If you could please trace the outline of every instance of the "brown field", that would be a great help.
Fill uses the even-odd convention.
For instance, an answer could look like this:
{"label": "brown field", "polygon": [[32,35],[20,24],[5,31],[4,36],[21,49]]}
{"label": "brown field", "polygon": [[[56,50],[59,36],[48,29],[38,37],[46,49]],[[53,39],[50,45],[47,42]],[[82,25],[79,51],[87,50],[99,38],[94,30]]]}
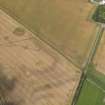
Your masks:
{"label": "brown field", "polygon": [[0,70],[2,69],[5,74],[9,77],[15,77],[17,80],[15,88],[11,94],[9,94],[9,98],[18,102],[20,102],[19,105],[63,105],[70,104],[71,101],[77,85],[78,85],[79,80],[80,76],[81,75],[80,70],[75,67],[69,62],[55,51],[53,50],[48,46],[36,37],[30,32],[14,20],[7,15],[2,11],[0,9]]}
{"label": "brown field", "polygon": [[104,30],[103,37],[101,39],[100,46],[99,44],[98,49],[96,53],[95,57],[93,61],[95,65],[97,70],[105,74],[105,32]]}
{"label": "brown field", "polygon": [[0,7],[6,12],[18,21],[23,24],[34,33],[38,33],[36,34],[42,39],[49,43],[49,44],[55,48],[74,63],[80,66],[82,66],[85,62],[91,49],[91,47],[96,36],[96,29],[97,29],[96,25],[88,20],[88,18],[91,13],[91,12],[93,9],[94,8],[92,4],[88,2],[88,0],[43,0],[0,0]]}

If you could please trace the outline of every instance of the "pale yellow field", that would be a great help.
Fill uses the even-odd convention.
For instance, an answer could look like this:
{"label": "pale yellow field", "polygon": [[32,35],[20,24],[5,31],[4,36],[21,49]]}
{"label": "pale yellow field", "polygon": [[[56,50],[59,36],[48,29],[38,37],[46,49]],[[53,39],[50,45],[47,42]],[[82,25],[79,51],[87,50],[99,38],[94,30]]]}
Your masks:
{"label": "pale yellow field", "polygon": [[[11,93],[9,98],[18,102],[19,100],[19,105],[66,105],[71,102],[74,93],[79,81],[80,75],[81,75],[80,70],[75,67],[69,62],[55,51],[53,50],[48,46],[37,38],[30,32],[14,20],[8,16],[2,11],[0,9],[0,65],[2,65],[3,69],[4,67],[3,72],[10,77],[14,77],[17,79],[16,86],[12,93]],[[14,35],[14,30],[15,30],[19,27],[23,28],[24,32],[23,34],[15,33]]]}
{"label": "pale yellow field", "polygon": [[93,5],[86,0],[40,0],[0,0],[0,8],[1,8],[18,21],[23,24],[34,33],[38,33],[36,34],[42,39],[48,43],[61,53],[68,58],[75,64],[81,67],[85,62],[86,61],[96,36],[96,32],[97,28],[95,23],[90,22],[88,18],[93,10]]}
{"label": "pale yellow field", "polygon": [[95,64],[96,68],[98,71],[103,73],[104,75],[105,73],[105,30],[101,39],[101,41],[98,47],[98,49],[94,58],[93,63]]}

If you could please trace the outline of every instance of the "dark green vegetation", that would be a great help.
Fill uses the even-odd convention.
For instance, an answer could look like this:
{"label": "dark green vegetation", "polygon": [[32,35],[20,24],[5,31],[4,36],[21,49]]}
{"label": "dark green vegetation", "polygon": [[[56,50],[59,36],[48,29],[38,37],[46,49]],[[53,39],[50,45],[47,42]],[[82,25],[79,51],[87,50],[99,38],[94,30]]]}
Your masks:
{"label": "dark green vegetation", "polygon": [[76,103],[76,105],[105,105],[105,76],[101,74],[100,73],[95,71],[95,69],[94,65],[90,64],[92,65],[89,65],[88,71],[82,87],[81,90],[78,100]]}
{"label": "dark green vegetation", "polygon": [[95,12],[92,17],[93,20],[97,22],[104,23],[105,23],[105,5],[101,5],[99,6],[98,6]]}
{"label": "dark green vegetation", "polygon": [[30,30],[42,40],[43,40],[48,44],[51,46],[61,54],[67,58],[67,59],[71,60],[74,64],[79,66],[80,67],[86,60],[90,52],[91,46],[93,43],[96,37],[96,30],[98,29],[96,25],[91,23],[92,22],[87,21],[87,16],[88,18],[89,14],[93,8],[91,4],[88,4],[87,0],[78,0],[76,3],[75,0],[0,0],[0,5],[1,9],[11,16]]}

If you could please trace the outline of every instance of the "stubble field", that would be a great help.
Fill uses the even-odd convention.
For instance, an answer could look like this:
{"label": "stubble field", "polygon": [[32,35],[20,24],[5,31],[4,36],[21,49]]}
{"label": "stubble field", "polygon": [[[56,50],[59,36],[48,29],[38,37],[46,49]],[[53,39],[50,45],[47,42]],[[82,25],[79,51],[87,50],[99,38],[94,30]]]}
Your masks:
{"label": "stubble field", "polygon": [[75,64],[81,67],[85,62],[89,54],[92,44],[93,43],[96,36],[96,30],[98,30],[96,25],[88,20],[89,14],[90,16],[91,12],[93,9],[94,8],[92,4],[87,1],[89,0],[49,0],[24,0],[0,0],[0,7],[11,16],[21,23],[26,27],[36,34],[43,40],[47,42],[50,46],[54,47],[55,49],[61,53]]}

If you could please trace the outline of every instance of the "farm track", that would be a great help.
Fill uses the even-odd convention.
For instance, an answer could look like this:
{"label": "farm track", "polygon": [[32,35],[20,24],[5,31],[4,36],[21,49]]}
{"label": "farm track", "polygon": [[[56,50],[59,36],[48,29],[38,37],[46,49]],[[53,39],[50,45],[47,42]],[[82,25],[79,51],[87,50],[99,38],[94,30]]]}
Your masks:
{"label": "farm track", "polygon": [[98,31],[96,39],[93,44],[91,51],[91,52],[88,59],[86,63],[86,66],[84,68],[84,72],[86,70],[87,73],[87,69],[86,69],[88,66],[93,60],[97,50],[102,37],[104,31],[104,27],[100,26],[100,30]]}
{"label": "farm track", "polygon": [[93,44],[91,50],[90,54],[83,69],[81,70],[83,70],[82,73],[81,77],[80,82],[76,90],[75,95],[72,102],[72,105],[76,105],[76,103],[80,94],[81,90],[83,84],[85,79],[86,79],[86,75],[88,71],[88,67],[90,63],[92,63],[93,60],[95,56],[97,50],[100,44],[101,39],[103,35],[103,33],[105,29],[105,27],[103,27],[103,24],[100,24],[100,28],[98,32],[97,31],[96,39]]}
{"label": "farm track", "polygon": [[72,102],[72,105],[75,105],[77,101],[81,91],[81,88],[83,84],[86,77],[86,75],[88,71],[88,67],[89,65],[93,60],[97,50],[102,37],[104,30],[103,26],[102,28],[101,26],[99,33],[98,31],[97,37],[94,43],[89,57],[87,61],[86,65],[83,69],[83,71],[81,77],[80,82],[76,90],[74,98]]}

